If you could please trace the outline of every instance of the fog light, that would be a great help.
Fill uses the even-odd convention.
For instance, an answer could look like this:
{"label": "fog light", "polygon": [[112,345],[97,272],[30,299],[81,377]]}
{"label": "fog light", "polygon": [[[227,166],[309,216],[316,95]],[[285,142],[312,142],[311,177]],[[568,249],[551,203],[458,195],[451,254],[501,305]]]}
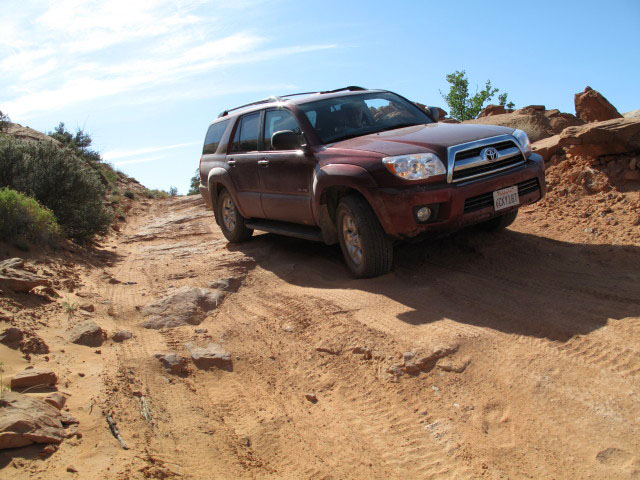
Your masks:
{"label": "fog light", "polygon": [[431,217],[432,213],[431,209],[428,207],[420,207],[416,212],[416,216],[420,222],[426,222]]}

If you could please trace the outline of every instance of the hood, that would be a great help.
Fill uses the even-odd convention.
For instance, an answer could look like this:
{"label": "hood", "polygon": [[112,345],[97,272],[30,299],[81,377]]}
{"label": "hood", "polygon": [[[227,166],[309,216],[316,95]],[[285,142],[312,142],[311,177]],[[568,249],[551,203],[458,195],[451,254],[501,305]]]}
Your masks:
{"label": "hood", "polygon": [[499,135],[512,133],[515,129],[506,127],[474,124],[462,124],[434,123],[433,124],[419,125],[367,135],[334,143],[331,148],[358,150],[375,152],[388,156],[417,153],[434,152],[442,158],[446,158],[446,149],[451,146]]}

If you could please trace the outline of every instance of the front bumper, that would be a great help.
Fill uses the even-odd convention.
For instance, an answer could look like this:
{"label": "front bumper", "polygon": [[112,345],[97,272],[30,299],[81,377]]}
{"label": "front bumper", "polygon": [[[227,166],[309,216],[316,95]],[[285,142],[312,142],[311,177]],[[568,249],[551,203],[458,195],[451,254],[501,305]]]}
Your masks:
{"label": "front bumper", "polygon": [[[537,202],[547,194],[544,173],[544,163],[540,155],[532,154],[526,163],[514,169],[498,174],[477,179],[469,182],[411,186],[404,188],[379,188],[374,192],[369,192],[371,196],[370,200],[386,233],[394,238],[410,238],[428,232],[438,233],[457,230],[465,226],[481,222],[523,206]],[[531,185],[531,179],[537,179],[539,188],[523,188],[519,206],[495,212],[492,202],[476,203],[471,211],[468,204],[465,212],[465,200],[479,198],[494,191],[514,185]],[[418,223],[414,215],[414,207],[432,204],[439,204],[437,217],[425,224]]]}

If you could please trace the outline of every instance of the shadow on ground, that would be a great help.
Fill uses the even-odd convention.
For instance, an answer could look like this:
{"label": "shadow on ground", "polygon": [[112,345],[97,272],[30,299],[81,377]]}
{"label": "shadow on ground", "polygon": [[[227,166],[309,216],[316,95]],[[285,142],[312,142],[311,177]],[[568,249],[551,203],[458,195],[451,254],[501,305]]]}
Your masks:
{"label": "shadow on ground", "polygon": [[469,229],[443,239],[396,247],[393,272],[378,278],[358,280],[352,278],[344,265],[339,247],[310,242],[269,234],[258,235],[245,244],[229,245],[228,249],[240,251],[255,260],[257,265],[294,285],[324,289],[356,289],[385,296],[408,307],[408,311],[399,315],[398,320],[416,325],[447,319],[515,334],[526,335],[564,342],[575,336],[588,333],[605,325],[608,320],[640,316],[640,247],[626,246],[573,244],[509,230],[493,235]]}

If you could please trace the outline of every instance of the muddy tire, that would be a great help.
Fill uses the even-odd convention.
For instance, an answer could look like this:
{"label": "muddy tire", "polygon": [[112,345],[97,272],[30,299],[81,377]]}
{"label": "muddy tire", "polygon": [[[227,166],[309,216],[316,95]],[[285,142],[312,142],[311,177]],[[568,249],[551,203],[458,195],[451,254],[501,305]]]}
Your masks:
{"label": "muddy tire", "polygon": [[351,195],[343,198],[337,206],[336,215],[336,227],[338,232],[339,242],[347,265],[356,278],[366,278],[375,277],[389,272],[392,266],[393,252],[392,242],[386,235],[372,209],[362,197],[355,195]]}
{"label": "muddy tire", "polygon": [[238,210],[231,196],[227,190],[223,190],[218,197],[216,216],[223,234],[229,242],[236,243],[248,240],[253,235],[253,230],[246,227],[244,218]]}
{"label": "muddy tire", "polygon": [[517,209],[510,212],[500,216],[479,224],[478,227],[484,231],[493,232],[497,232],[501,231],[505,229],[513,223],[516,219],[518,214],[518,210]]}

